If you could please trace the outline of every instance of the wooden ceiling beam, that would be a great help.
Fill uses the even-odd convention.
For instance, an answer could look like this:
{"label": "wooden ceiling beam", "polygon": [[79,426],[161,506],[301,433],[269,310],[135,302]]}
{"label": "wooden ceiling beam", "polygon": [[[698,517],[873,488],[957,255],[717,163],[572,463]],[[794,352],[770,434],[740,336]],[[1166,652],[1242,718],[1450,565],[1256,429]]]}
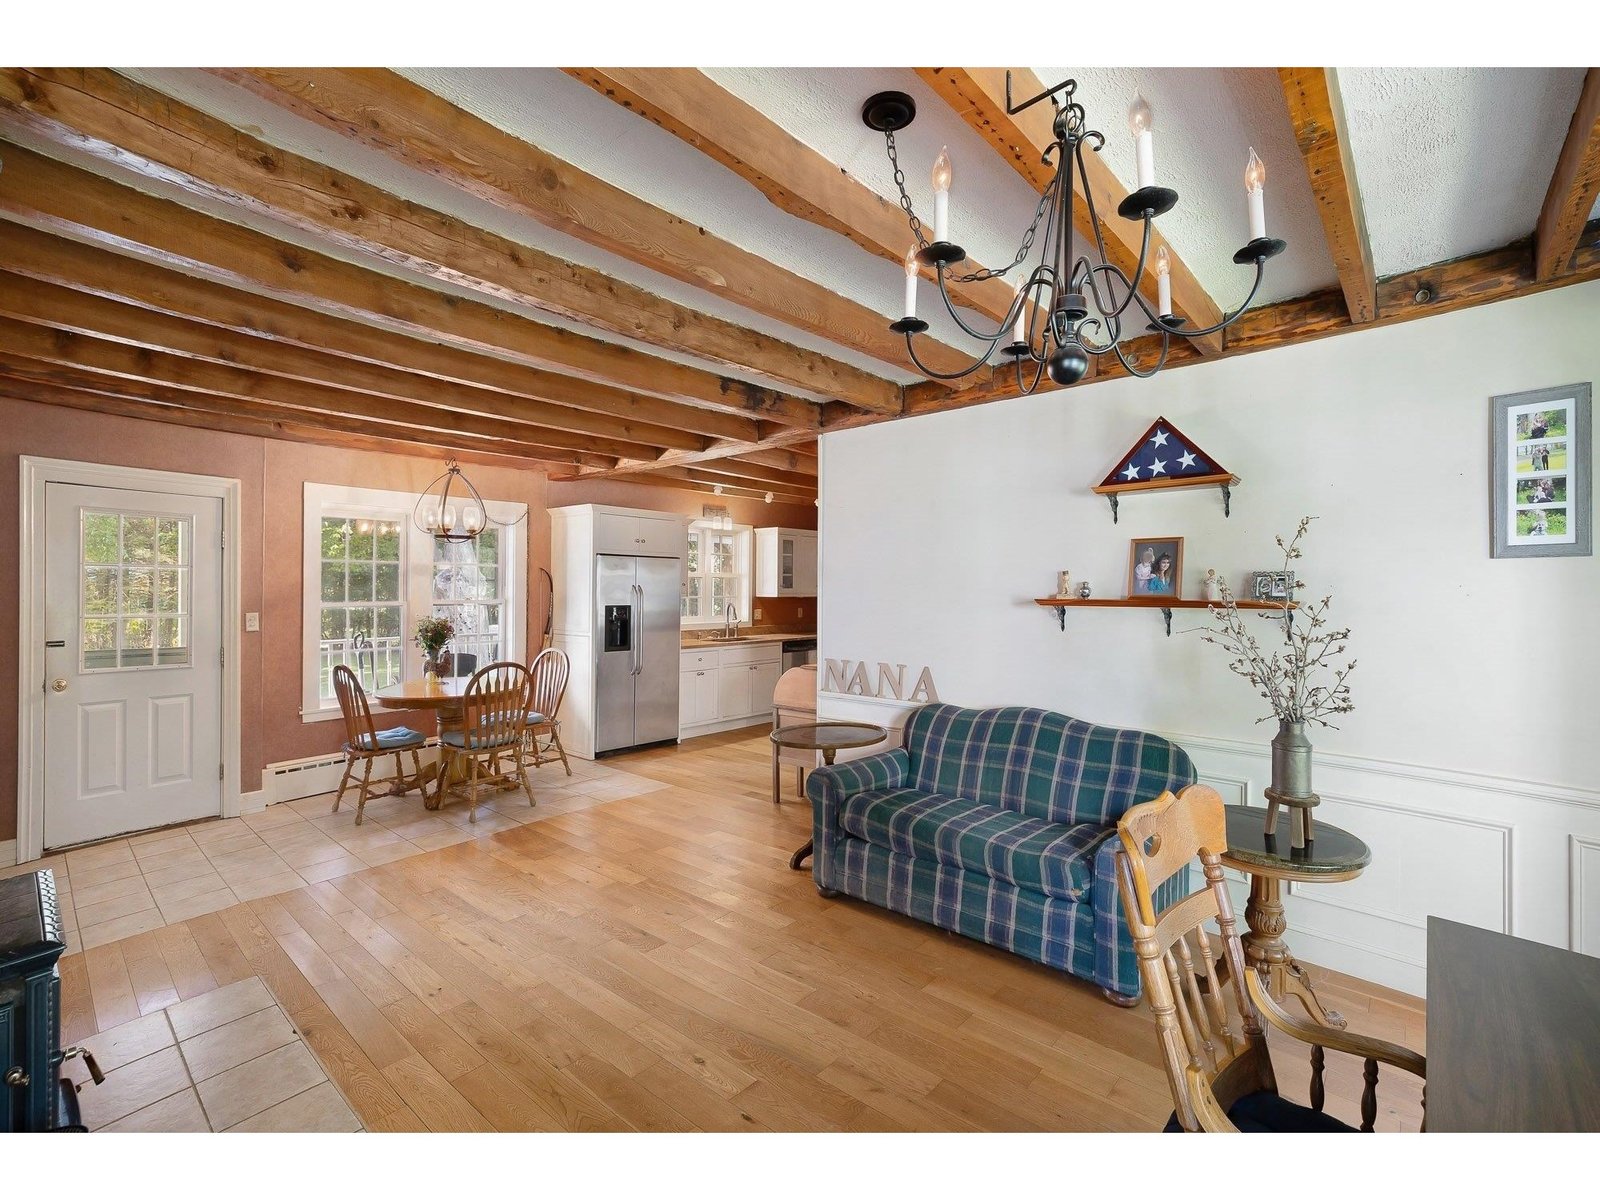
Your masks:
{"label": "wooden ceiling beam", "polygon": [[121,185],[12,145],[4,151],[5,169],[0,172],[0,215],[126,254],[304,307],[448,342],[465,349],[511,356],[532,366],[660,394],[708,408],[813,429],[820,421],[815,403],[742,380],[726,377],[538,322],[476,301],[445,294],[296,246]]}
{"label": "wooden ceiling beam", "polygon": [[444,423],[457,413],[610,440],[616,445],[645,445],[660,448],[699,449],[710,443],[702,436],[666,427],[629,422],[535,400],[425,378],[384,367],[281,344],[60,287],[0,270],[0,314],[45,327],[77,332],[131,346],[358,394],[368,400],[379,397],[437,408]]}
{"label": "wooden ceiling beam", "polygon": [[[674,468],[637,476],[624,473],[608,477],[614,482],[666,487],[681,490],[703,493],[709,502],[715,502],[716,498],[713,488],[722,487],[722,496],[761,500],[770,495],[774,502],[808,504],[814,503],[817,497],[815,491],[788,492],[780,488],[769,488],[762,486],[741,486],[731,481],[683,468]],[[552,476],[553,482],[562,482],[558,477]]]}
{"label": "wooden ceiling beam", "polygon": [[1571,270],[1575,251],[1600,193],[1600,68],[1589,68],[1545,197],[1535,235],[1535,276],[1542,281],[1552,279]]}
{"label": "wooden ceiling beam", "polygon": [[399,453],[435,459],[445,450],[461,462],[545,469],[571,469],[571,462],[531,455],[521,447],[512,448],[493,441],[451,437],[365,422],[337,421],[312,424],[295,421],[293,411],[166,390],[133,381],[83,378],[66,371],[52,377],[49,368],[0,353],[0,395],[15,399],[228,433],[392,454]]}
{"label": "wooden ceiling beam", "polygon": [[[662,128],[744,178],[764,194],[771,203],[791,215],[839,233],[873,254],[900,265],[913,238],[901,207],[853,177],[761,112],[695,68],[653,68],[577,67],[563,70],[610,100]],[[978,284],[952,284],[949,289],[955,300],[996,321],[1005,319],[1015,296],[1011,285],[995,277]],[[970,258],[961,266],[964,272],[982,269]]]}
{"label": "wooden ceiling beam", "polygon": [[[1250,309],[1231,330],[1224,358],[1281,347],[1358,330],[1391,325],[1600,279],[1600,219],[1585,226],[1569,273],[1544,280],[1535,277],[1533,236],[1501,248],[1378,280],[1376,292],[1377,318],[1361,326],[1351,322],[1342,291],[1337,289]],[[952,393],[918,384],[907,389],[907,415],[1012,398],[1021,392],[998,372],[983,383]],[[1207,360],[1190,350],[1181,354],[1174,349],[1167,370]],[[1109,370],[1074,386],[1073,390],[1123,376],[1126,372]],[[1153,338],[1136,339],[1132,348],[1147,355],[1157,352]],[[827,422],[825,431],[861,423],[853,416]]]}
{"label": "wooden ceiling beam", "polygon": [[1285,103],[1309,180],[1352,324],[1366,324],[1377,317],[1376,274],[1336,76],[1333,67],[1280,67],[1278,72]]}
{"label": "wooden ceiling beam", "polygon": [[880,407],[896,398],[893,384],[825,356],[673,302],[635,286],[402,199],[357,178],[259,140],[193,108],[108,70],[0,68],[0,131],[20,132],[204,199],[281,221],[309,234],[443,282],[655,346],[763,374],[778,384],[836,397],[870,400]]}
{"label": "wooden ceiling beam", "polygon": [[24,226],[4,226],[0,242],[0,268],[26,277],[217,328],[247,334],[275,348],[311,350],[350,364],[384,366],[418,377],[424,383],[465,384],[515,400],[523,398],[647,425],[670,427],[707,438],[755,441],[762,435],[758,421],[701,408],[455,348],[240,291]]}
{"label": "wooden ceiling beam", "polygon": [[[1043,152],[1053,143],[1053,107],[1047,101],[1013,116],[1006,113],[1006,70],[1001,68],[939,68],[917,68],[918,75],[941,96],[963,121],[996,150],[1036,190],[1042,192],[1054,175],[1054,167],[1042,161]],[[1084,174],[1073,175],[1077,198],[1074,210],[1075,231],[1085,244],[1092,244],[1096,233],[1086,202],[1093,197],[1109,261],[1132,277],[1137,267],[1144,223],[1119,217],[1116,210],[1129,191],[1098,154],[1084,154]],[[1173,311],[1195,328],[1207,328],[1221,319],[1222,313],[1178,254],[1168,244]],[[1031,70],[1012,68],[1014,97],[1028,97],[1043,91],[1046,85]],[[1148,266],[1142,290],[1153,311],[1157,298],[1153,259],[1164,240],[1156,228],[1151,235]],[[1203,354],[1219,354],[1224,341],[1221,332],[1191,341]]]}
{"label": "wooden ceiling beam", "polygon": [[701,462],[697,468],[701,472],[721,477],[746,481],[745,486],[756,486],[808,490],[814,491],[817,486],[817,477],[768,467],[752,463],[742,457],[727,457]]}
{"label": "wooden ceiling beam", "polygon": [[[562,477],[562,482],[578,478],[604,478],[626,475],[652,474],[664,470],[693,467],[724,458],[742,458],[754,462],[787,450],[790,446],[810,444],[816,435],[800,430],[787,430],[754,444],[731,441],[717,443],[700,451],[667,450],[652,460],[621,461],[610,467],[589,467]],[[874,423],[885,418],[850,409],[864,423]]]}
{"label": "wooden ceiling beam", "polygon": [[[903,338],[888,328],[891,319],[596,177],[454,105],[392,71],[336,69],[218,69],[214,73],[282,107],[486,201],[533,218],[564,233],[728,301],[904,370],[908,368]],[[829,395],[878,412],[898,411],[898,392],[888,391],[872,396]],[[963,357],[952,349],[930,341],[926,355],[941,369],[954,369]]]}
{"label": "wooden ceiling beam", "polygon": [[529,453],[556,453],[561,460],[605,463],[657,453],[654,448],[486,418],[308,384],[158,352],[103,339],[0,317],[0,347],[11,357],[67,368],[83,374],[146,382],[176,391],[282,407],[284,419],[310,425],[328,417],[389,424],[440,434],[462,434],[491,439],[506,446],[526,445]]}

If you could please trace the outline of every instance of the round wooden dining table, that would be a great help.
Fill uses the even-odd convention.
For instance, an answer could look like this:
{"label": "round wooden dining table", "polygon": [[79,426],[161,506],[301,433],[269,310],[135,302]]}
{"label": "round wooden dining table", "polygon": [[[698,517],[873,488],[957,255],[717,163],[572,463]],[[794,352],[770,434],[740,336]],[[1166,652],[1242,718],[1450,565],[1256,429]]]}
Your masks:
{"label": "round wooden dining table", "polygon": [[[462,729],[463,695],[469,682],[468,678],[441,678],[434,676],[425,676],[421,679],[408,680],[370,693],[378,706],[387,710],[403,710],[433,713],[439,735]],[[445,788],[435,787],[430,795],[427,785],[437,778],[438,765],[434,765],[423,772],[423,788],[425,809],[436,810],[442,803]],[[461,782],[465,777],[459,769],[448,782],[452,785]],[[465,757],[458,759],[461,769],[466,766]]]}

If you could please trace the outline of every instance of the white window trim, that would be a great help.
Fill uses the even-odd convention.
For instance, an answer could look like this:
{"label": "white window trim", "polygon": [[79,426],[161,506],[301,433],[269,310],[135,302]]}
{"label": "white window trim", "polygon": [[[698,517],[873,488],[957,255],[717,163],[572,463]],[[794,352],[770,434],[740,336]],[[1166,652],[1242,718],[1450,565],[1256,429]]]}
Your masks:
{"label": "white window trim", "polygon": [[[419,494],[306,482],[304,486],[301,637],[302,679],[301,719],[304,724],[340,719],[337,701],[323,701],[318,693],[319,667],[314,635],[320,632],[321,519],[326,515],[400,520],[402,533],[403,678],[414,679],[422,674],[422,654],[410,639],[419,614],[432,611],[433,537],[417,528],[412,518]],[[527,599],[527,504],[484,499],[488,517],[502,526],[502,593],[513,590],[502,617],[507,658],[525,659]]]}
{"label": "white window trim", "polygon": [[[751,609],[753,590],[753,526],[734,524],[732,531],[735,541],[735,573],[738,577],[737,597],[735,604],[741,624],[749,624],[752,619]],[[695,618],[683,617],[681,623],[682,627],[688,629],[722,628],[725,618],[718,614],[710,617]],[[702,531],[725,532],[715,520],[697,519],[688,524],[688,534]],[[692,576],[687,573],[687,542],[685,548],[685,590]]]}

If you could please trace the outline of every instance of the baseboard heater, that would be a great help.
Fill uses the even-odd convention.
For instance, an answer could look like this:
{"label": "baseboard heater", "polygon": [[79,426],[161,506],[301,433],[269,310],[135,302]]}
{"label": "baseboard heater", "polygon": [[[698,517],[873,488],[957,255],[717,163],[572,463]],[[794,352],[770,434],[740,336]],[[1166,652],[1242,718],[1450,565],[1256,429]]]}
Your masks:
{"label": "baseboard heater", "polygon": [[[270,805],[336,790],[343,773],[345,761],[342,751],[328,754],[271,764],[265,769],[263,786],[265,804]],[[395,757],[391,753],[374,760],[372,766],[372,779],[392,778],[395,773]],[[421,752],[424,761],[430,761],[435,753],[431,742],[429,748]],[[358,776],[363,769],[359,763],[355,769]]]}

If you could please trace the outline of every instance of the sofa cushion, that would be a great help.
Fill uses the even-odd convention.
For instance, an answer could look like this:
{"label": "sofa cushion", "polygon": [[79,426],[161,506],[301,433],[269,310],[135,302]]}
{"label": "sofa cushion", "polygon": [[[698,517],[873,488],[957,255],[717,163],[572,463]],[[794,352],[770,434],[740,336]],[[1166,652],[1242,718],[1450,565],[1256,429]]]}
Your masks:
{"label": "sofa cushion", "polygon": [[1153,734],[1098,725],[1037,708],[1005,707],[980,710],[936,703],[914,711],[906,723],[904,741],[912,769],[908,782],[922,792],[975,800],[1047,821],[1104,826],[1115,822],[1130,806],[1191,784],[1196,776],[1188,756],[1172,742]]}
{"label": "sofa cushion", "polygon": [[993,805],[960,798],[903,788],[860,792],[845,801],[839,823],[851,835],[912,858],[928,859],[982,873],[1024,889],[1059,899],[1076,901],[1091,887],[1094,851],[1111,829],[1087,824],[1069,825],[1046,821]]}

